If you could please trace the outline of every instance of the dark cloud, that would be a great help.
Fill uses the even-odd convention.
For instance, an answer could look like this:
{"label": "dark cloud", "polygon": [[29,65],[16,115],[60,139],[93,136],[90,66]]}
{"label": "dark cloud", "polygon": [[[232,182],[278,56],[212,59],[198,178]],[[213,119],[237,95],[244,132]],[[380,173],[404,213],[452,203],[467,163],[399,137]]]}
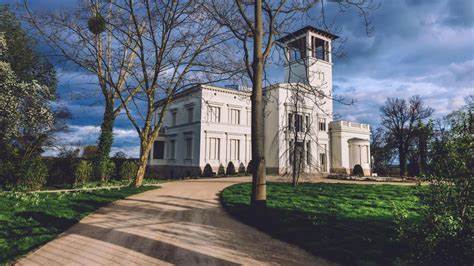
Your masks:
{"label": "dark cloud", "polygon": [[355,119],[376,125],[379,121],[379,108],[387,97],[407,97],[418,94],[437,111],[434,115],[441,116],[461,106],[464,97],[474,92],[474,43],[473,14],[474,10],[472,1],[420,1],[383,1],[380,8],[371,15],[375,31],[372,37],[363,34],[361,23],[357,23],[358,17],[353,14],[338,17],[343,29],[341,36],[347,39],[343,45],[346,53],[345,57],[335,59],[333,70],[335,87],[342,96],[351,97],[358,101],[351,107],[335,105],[335,110],[347,119]]}
{"label": "dark cloud", "polygon": [[[78,5],[79,4],[79,0],[27,0],[27,3],[30,8],[37,10],[52,10],[57,9],[70,8]],[[15,7],[18,2],[18,0],[0,0],[0,4],[4,4],[9,5],[13,7]],[[24,1],[19,1],[22,2]]]}
{"label": "dark cloud", "polygon": [[[334,91],[348,99],[355,99],[356,103],[351,106],[335,104],[335,111],[345,119],[358,121],[375,125],[379,124],[379,109],[388,97],[408,97],[418,93],[426,103],[435,109],[437,116],[445,115],[463,104],[463,98],[474,91],[474,1],[470,0],[451,1],[447,0],[406,0],[404,1],[380,1],[380,8],[370,13],[370,18],[375,29],[372,36],[367,36],[363,21],[354,8],[341,13],[335,4],[326,4],[326,16],[328,23],[333,22],[341,29],[337,33],[345,42],[337,44],[342,46],[346,55],[341,58],[335,58],[333,69]],[[94,77],[75,72],[68,68],[60,77],[61,81],[60,93],[63,101],[71,108],[75,116],[72,125],[83,128],[72,134],[80,135],[87,129],[97,130],[101,120],[103,109],[101,96],[94,84]],[[117,128],[121,130],[119,140],[114,143],[114,151],[121,149],[128,149],[137,151],[138,139],[132,135],[133,129],[125,116],[121,115],[117,118]],[[48,1],[29,1],[37,8],[65,8],[76,5],[76,1],[46,0]],[[281,65],[271,67],[267,72],[267,78],[272,82],[283,82],[283,69]],[[295,29],[309,24],[316,26],[318,21],[303,19]]]}
{"label": "dark cloud", "polygon": [[450,1],[446,2],[447,12],[447,16],[442,19],[442,23],[444,23],[449,26],[456,27],[472,27],[474,24],[474,2],[471,0],[460,0],[456,1]]}

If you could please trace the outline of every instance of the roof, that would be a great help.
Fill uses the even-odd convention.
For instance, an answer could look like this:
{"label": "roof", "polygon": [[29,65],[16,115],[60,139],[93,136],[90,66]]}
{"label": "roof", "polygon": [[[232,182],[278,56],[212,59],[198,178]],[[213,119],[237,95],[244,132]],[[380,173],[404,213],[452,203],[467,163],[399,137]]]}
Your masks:
{"label": "roof", "polygon": [[[196,91],[200,90],[205,89],[223,92],[250,96],[251,92],[250,91],[238,90],[233,88],[229,88],[216,86],[200,84],[197,84],[197,85],[187,88],[175,94],[172,98],[172,100],[175,100],[185,96]],[[154,103],[154,108],[158,108],[164,101],[164,99],[162,99]]]}
{"label": "roof", "polygon": [[329,38],[333,40],[339,38],[339,36],[333,34],[327,31],[311,26],[307,25],[309,26],[305,26],[305,27],[293,32],[286,35],[277,40],[277,42],[281,42],[279,43],[285,42],[289,40],[297,37],[304,34],[305,32],[310,31],[324,36]]}

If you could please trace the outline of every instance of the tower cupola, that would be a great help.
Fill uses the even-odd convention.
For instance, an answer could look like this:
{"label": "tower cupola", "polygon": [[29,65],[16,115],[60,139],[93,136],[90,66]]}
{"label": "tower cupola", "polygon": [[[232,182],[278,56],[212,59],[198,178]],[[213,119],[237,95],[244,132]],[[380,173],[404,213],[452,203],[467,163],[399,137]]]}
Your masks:
{"label": "tower cupola", "polygon": [[323,30],[311,26],[307,26],[279,39],[278,42],[282,44],[285,50],[285,79],[284,83],[303,83],[311,85],[319,85],[323,79],[326,83],[332,77],[332,62],[331,45],[332,41],[338,38],[338,36]]}

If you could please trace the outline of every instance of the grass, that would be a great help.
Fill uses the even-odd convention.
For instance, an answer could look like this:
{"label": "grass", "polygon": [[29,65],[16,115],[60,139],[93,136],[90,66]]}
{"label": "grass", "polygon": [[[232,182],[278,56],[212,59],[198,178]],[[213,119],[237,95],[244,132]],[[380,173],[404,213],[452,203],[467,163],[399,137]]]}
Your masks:
{"label": "grass", "polygon": [[106,189],[90,191],[85,191],[61,193],[31,193],[13,192],[0,194],[0,264],[13,261],[20,256],[46,243],[76,223],[90,213],[99,208],[116,200],[124,198],[130,195],[153,189],[157,187],[145,186],[140,188],[126,187],[118,189]]}
{"label": "grass", "polygon": [[[127,180],[110,180],[105,182],[99,181],[92,181],[79,185],[75,186],[72,184],[56,184],[43,187],[42,191],[43,190],[47,190],[51,191],[53,190],[72,189],[103,188],[123,186],[128,186],[134,182]],[[148,178],[143,180],[143,185],[147,186],[148,185],[155,185],[171,181],[164,179],[154,179]]]}
{"label": "grass", "polygon": [[422,188],[413,186],[378,185],[310,183],[301,183],[297,189],[286,183],[267,183],[267,210],[252,216],[249,207],[251,185],[247,183],[232,186],[225,189],[221,194],[221,202],[229,213],[239,219],[275,237],[299,246],[313,254],[341,264],[359,265],[392,264],[397,257],[401,256],[406,248],[404,244],[397,241],[396,227],[393,220],[395,206],[403,206],[408,212],[409,218],[415,221],[419,218],[417,213],[420,209],[418,196]]}

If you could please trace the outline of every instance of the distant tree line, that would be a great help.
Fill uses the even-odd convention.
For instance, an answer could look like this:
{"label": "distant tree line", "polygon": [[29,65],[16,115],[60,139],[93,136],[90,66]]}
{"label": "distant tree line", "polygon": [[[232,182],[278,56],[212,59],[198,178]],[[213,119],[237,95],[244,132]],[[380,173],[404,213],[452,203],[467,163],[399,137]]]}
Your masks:
{"label": "distant tree line", "polygon": [[400,206],[395,206],[396,212],[396,223],[400,241],[409,245],[409,250],[401,264],[412,265],[468,265],[472,264],[474,248],[472,238],[474,231],[472,220],[474,199],[473,195],[474,143],[474,97],[470,96],[465,99],[465,105],[458,110],[453,111],[441,119],[435,119],[431,117],[433,110],[422,103],[420,97],[414,96],[408,102],[403,99],[395,98],[389,98],[381,109],[382,113],[382,126],[373,132],[371,149],[374,157],[374,171],[381,173],[387,172],[395,158],[399,160],[399,174],[417,176],[420,183],[419,204],[424,206],[416,219],[409,217],[407,210]]}
{"label": "distant tree line", "polygon": [[[462,124],[469,133],[469,127],[472,127],[472,116],[473,96],[466,98],[466,106],[452,112],[446,116],[440,119],[433,118],[433,109],[425,105],[419,96],[414,96],[407,100],[399,98],[389,98],[381,108],[381,125],[372,132],[371,149],[371,153],[373,157],[373,171],[381,175],[417,176],[435,174],[439,174],[439,168],[440,160],[452,160],[446,150],[443,149],[454,135]],[[456,163],[444,161],[443,165],[447,166]],[[392,171],[398,167],[398,173]]]}

